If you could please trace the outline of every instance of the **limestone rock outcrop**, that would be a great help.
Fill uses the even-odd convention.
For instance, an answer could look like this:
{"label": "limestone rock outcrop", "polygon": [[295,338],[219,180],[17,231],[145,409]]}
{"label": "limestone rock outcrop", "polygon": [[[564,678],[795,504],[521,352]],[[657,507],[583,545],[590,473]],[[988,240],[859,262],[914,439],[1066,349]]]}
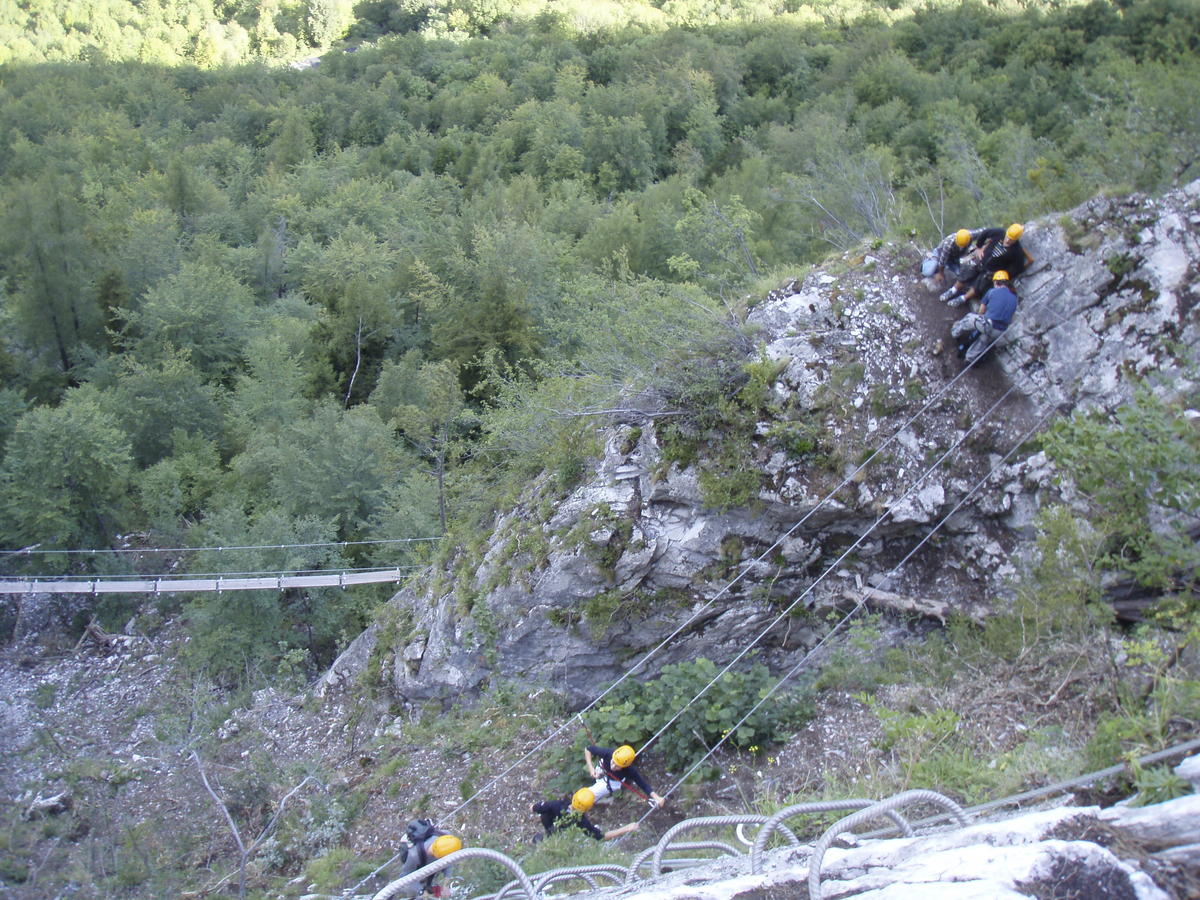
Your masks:
{"label": "limestone rock outcrop", "polygon": [[758,300],[748,318],[763,351],[781,367],[774,387],[778,409],[804,409],[817,421],[830,451],[820,460],[779,451],[768,438],[777,422],[761,421],[753,447],[762,485],[757,504],[724,510],[706,507],[697,471],[665,465],[653,418],[641,425],[601,425],[604,450],[584,482],[542,519],[537,511],[542,483],[530,485],[526,500],[497,517],[494,531],[463,584],[463,557],[409,584],[390,601],[391,613],[358,638],[321,681],[322,692],[360,675],[376,657],[401,704],[445,700],[477,690],[494,677],[552,687],[580,704],[652,650],[642,673],[652,675],[664,664],[705,656],[722,662],[753,641],[773,670],[789,668],[815,645],[819,633],[800,612],[865,603],[943,619],[949,611],[978,617],[1004,591],[1031,552],[1034,516],[1049,503],[1067,499],[1046,456],[1019,448],[1057,415],[1082,407],[1112,410],[1130,398],[1135,377],[1152,373],[1161,392],[1183,384],[1200,338],[1196,271],[1200,270],[1200,180],[1166,196],[1096,199],[1059,218],[1027,224],[1023,240],[1036,262],[1016,285],[1022,301],[1016,321],[990,359],[966,374],[947,349],[949,324],[961,311],[947,309],[920,278],[918,250],[897,245],[831,262]]}

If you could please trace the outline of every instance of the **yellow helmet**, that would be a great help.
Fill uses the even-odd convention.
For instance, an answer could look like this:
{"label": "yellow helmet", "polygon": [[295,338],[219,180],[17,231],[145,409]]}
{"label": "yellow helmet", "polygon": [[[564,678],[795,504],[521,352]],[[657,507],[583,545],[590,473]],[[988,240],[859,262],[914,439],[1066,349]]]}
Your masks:
{"label": "yellow helmet", "polygon": [[462,844],[459,838],[453,835],[446,834],[439,837],[434,841],[430,847],[430,852],[435,859],[440,859],[450,854],[458,851],[462,849]]}
{"label": "yellow helmet", "polygon": [[588,788],[582,788],[575,792],[572,799],[572,809],[578,812],[585,813],[591,809],[595,801],[595,797],[593,791]]}
{"label": "yellow helmet", "polygon": [[1006,270],[997,270],[993,276],[993,282],[1007,282],[1010,280],[1009,275]]}
{"label": "yellow helmet", "polygon": [[619,768],[624,768],[630,766],[634,761],[636,754],[633,748],[628,745],[622,745],[613,752],[612,759],[613,764]]}
{"label": "yellow helmet", "polygon": [[971,239],[970,232],[966,229],[959,229],[956,234],[956,243],[959,248],[964,248],[969,244]]}
{"label": "yellow helmet", "polygon": [[1023,233],[1023,225],[1019,223],[1015,223],[1010,225],[1006,232],[1006,236],[1013,241],[1020,239]]}

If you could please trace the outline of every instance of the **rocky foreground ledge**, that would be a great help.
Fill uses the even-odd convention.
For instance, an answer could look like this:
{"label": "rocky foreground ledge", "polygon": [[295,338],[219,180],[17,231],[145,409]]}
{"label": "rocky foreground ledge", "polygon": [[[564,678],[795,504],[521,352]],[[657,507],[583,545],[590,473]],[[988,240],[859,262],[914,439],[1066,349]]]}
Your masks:
{"label": "rocky foreground ledge", "polygon": [[[821,896],[827,900],[1025,900],[1030,897],[1090,900],[1179,900],[1200,895],[1200,794],[1196,793],[1148,807],[1060,807],[915,838],[870,840],[841,835],[842,847],[829,848],[821,861]],[[701,868],[691,868],[668,874],[659,880],[593,892],[589,897],[630,900],[803,900],[808,897],[809,862],[814,848],[807,846],[764,853],[762,875],[749,874],[749,860],[729,858]],[[1200,790],[1200,757],[1191,757],[1175,770]]]}

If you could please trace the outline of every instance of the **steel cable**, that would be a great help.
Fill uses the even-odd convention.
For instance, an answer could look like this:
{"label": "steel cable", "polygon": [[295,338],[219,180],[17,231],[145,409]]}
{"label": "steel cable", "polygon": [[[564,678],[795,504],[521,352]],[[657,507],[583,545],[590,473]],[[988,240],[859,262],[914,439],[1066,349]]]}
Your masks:
{"label": "steel cable", "polygon": [[[807,663],[810,658],[860,610],[864,607],[869,598],[878,589],[873,586],[868,593],[857,601],[855,607],[849,612],[762,698],[734,725],[662,796],[667,798],[707,759],[752,715]],[[890,570],[888,575],[898,571],[967,501],[1016,451],[1031,436],[1035,433],[1055,411],[1048,410],[990,471],[966,492],[963,497],[937,524],[934,528],[913,547],[905,557]]]}

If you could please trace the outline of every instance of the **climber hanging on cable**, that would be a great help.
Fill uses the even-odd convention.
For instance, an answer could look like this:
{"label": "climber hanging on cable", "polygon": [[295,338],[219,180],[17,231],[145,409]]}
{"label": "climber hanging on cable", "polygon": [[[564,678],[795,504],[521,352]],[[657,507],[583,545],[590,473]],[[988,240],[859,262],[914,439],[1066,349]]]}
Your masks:
{"label": "climber hanging on cable", "polygon": [[591,790],[596,800],[624,788],[628,788],[658,808],[664,806],[665,800],[655,792],[633,765],[636,754],[631,746],[623,745],[615,749],[602,748],[594,745],[590,745],[584,749],[585,764],[591,776],[596,780]]}
{"label": "climber hanging on cable", "polygon": [[[639,823],[634,822],[603,833],[585,814],[592,808],[595,798],[593,792],[587,788],[581,788],[572,796],[557,800],[545,800],[532,804],[529,811],[540,816],[546,836],[573,827],[598,840],[611,840],[639,829]],[[537,843],[541,838],[540,834],[533,842]]]}

